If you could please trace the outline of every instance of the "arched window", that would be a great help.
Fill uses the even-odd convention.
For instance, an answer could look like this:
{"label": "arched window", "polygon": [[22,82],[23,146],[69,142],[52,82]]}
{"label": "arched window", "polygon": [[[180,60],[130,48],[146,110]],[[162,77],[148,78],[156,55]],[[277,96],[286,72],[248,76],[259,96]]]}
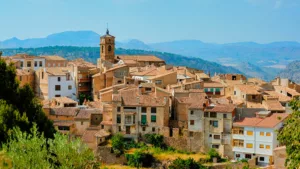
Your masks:
{"label": "arched window", "polygon": [[102,49],[101,50],[103,54],[104,52],[104,46],[102,44]]}
{"label": "arched window", "polygon": [[109,44],[108,49],[109,53],[111,50],[111,46]]}

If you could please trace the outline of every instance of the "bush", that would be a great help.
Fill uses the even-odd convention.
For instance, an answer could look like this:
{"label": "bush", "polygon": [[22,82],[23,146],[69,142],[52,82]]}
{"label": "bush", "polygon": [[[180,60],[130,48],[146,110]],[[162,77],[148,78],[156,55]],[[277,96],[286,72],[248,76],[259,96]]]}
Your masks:
{"label": "bush", "polygon": [[126,154],[125,156],[127,160],[129,166],[134,167],[138,167],[136,168],[143,167],[151,167],[151,166],[154,161],[154,159],[153,155],[147,152],[137,151],[135,151],[134,154]]}
{"label": "bush", "polygon": [[145,140],[146,142],[151,144],[155,147],[165,148],[166,146],[163,141],[163,136],[158,134],[147,134],[143,137],[145,137]]}
{"label": "bush", "polygon": [[210,160],[211,163],[213,160],[213,158],[217,158],[217,161],[220,162],[221,160],[221,156],[219,154],[215,149],[211,148],[208,153]]}
{"label": "bush", "polygon": [[116,155],[120,155],[124,153],[124,139],[122,135],[122,134],[117,133],[117,134],[113,136],[111,140],[112,140],[112,147],[113,151]]}
{"label": "bush", "polygon": [[169,167],[169,169],[205,169],[207,168],[201,165],[201,164],[196,162],[194,159],[190,158],[189,158],[185,160],[180,158],[176,158],[178,159],[175,159]]}

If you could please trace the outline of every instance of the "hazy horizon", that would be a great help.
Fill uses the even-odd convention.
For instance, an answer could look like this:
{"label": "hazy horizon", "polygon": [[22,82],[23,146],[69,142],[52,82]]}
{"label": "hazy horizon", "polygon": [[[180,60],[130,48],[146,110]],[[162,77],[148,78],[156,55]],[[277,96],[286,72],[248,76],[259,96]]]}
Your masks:
{"label": "hazy horizon", "polygon": [[223,43],[246,42],[268,43],[279,41],[300,41],[300,34],[298,33],[300,29],[300,0],[231,0],[229,3],[222,0],[167,0],[163,1],[159,0],[117,0],[105,1],[91,0],[84,2],[77,0],[12,0],[8,1],[4,0],[0,0],[1,7],[0,14],[0,19],[3,23],[0,34],[0,41],[16,37],[20,39],[37,38],[43,38],[50,34],[67,31],[86,30],[91,30],[100,34],[104,34],[108,23],[111,34],[115,35],[118,41],[123,41],[129,39],[139,39],[146,43],[164,42],[178,40],[193,39],[205,42],[223,44]]}

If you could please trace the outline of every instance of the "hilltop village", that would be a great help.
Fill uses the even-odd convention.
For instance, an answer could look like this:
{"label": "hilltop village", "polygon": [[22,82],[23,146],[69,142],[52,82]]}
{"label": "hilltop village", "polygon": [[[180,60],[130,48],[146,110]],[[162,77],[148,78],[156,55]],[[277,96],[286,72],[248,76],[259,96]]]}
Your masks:
{"label": "hilltop village", "polygon": [[26,54],[18,54],[14,56],[3,57],[7,63],[14,63],[17,70],[17,76],[21,86],[29,83],[36,95],[40,99],[47,117],[51,119],[59,132],[80,138],[91,148],[95,150],[105,142],[112,135],[120,133],[126,138],[139,141],[143,135],[154,133],[162,135],[166,144],[177,149],[193,152],[206,152],[212,148],[218,151],[222,157],[234,160],[245,159],[254,160],[255,165],[284,165],[284,161],[280,155],[285,149],[277,140],[277,131],[283,127],[283,121],[291,114],[291,109],[288,104],[292,99],[300,95],[300,85],[293,82],[288,79],[277,78],[270,82],[266,82],[256,78],[248,78],[240,74],[207,74],[200,70],[182,66],[167,65],[165,61],[155,56],[115,55],[115,38],[108,31],[100,39],[100,56],[96,65],[85,61],[83,59],[67,60],[59,56],[33,56]]}

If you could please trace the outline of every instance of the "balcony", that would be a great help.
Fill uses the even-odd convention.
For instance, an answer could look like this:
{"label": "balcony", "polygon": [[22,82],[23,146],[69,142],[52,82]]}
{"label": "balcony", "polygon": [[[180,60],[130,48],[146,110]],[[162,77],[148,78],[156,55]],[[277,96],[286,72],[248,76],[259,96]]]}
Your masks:
{"label": "balcony", "polygon": [[77,80],[79,81],[77,82],[91,82],[91,79],[89,78],[82,78]]}
{"label": "balcony", "polygon": [[79,92],[84,92],[89,91],[92,89],[88,86],[79,86],[78,89]]}
{"label": "balcony", "polygon": [[212,139],[212,144],[221,144],[221,139]]}
{"label": "balcony", "polygon": [[139,125],[142,126],[148,126],[148,122],[139,122]]}

